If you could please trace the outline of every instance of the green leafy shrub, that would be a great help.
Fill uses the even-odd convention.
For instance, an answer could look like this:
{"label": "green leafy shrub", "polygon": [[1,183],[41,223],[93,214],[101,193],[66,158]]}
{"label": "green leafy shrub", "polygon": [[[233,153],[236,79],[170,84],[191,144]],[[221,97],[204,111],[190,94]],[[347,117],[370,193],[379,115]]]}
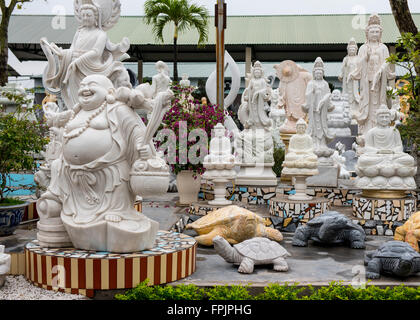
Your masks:
{"label": "green leafy shrub", "polygon": [[281,177],[282,168],[282,164],[284,160],[285,156],[285,150],[281,148],[275,148],[274,151],[273,155],[274,159],[274,163],[273,170],[277,177]]}
{"label": "green leafy shrub", "polygon": [[298,288],[296,284],[291,286],[290,287],[287,282],[285,285],[274,284],[270,284],[270,285],[264,288],[264,293],[256,296],[256,300],[299,300],[299,294],[303,292],[306,289],[302,287]]}
{"label": "green leafy shrub", "polygon": [[201,300],[204,298],[201,291],[196,286],[192,285],[180,285],[175,287],[171,286],[148,286],[149,280],[147,279],[142,282],[135,288],[130,290],[122,296],[122,294],[118,294],[114,297],[118,300]]}
{"label": "green leafy shrub", "polygon": [[409,287],[402,285],[391,288],[387,287],[383,289],[372,285],[367,286],[365,289],[344,285],[340,282],[332,282],[327,286],[321,287],[316,289],[310,285],[298,287],[297,284],[290,285],[286,283],[285,285],[271,284],[265,288],[263,293],[256,295],[251,295],[248,290],[250,285],[244,286],[235,285],[231,286],[216,286],[209,288],[200,289],[194,285],[162,286],[147,286],[148,280],[145,280],[135,288],[128,291],[124,294],[119,294],[114,297],[118,300],[420,300],[420,288]]}
{"label": "green leafy shrub", "polygon": [[207,289],[202,289],[204,295],[210,300],[249,300],[252,298],[248,291],[248,286],[240,286],[236,285],[230,286],[224,285],[226,286],[216,286],[212,288]]}

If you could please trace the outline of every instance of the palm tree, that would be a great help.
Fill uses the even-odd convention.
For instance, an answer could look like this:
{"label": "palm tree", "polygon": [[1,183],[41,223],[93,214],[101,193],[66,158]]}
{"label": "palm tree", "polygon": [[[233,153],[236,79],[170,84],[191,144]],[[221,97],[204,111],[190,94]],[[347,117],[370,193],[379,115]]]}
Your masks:
{"label": "palm tree", "polygon": [[209,15],[208,11],[205,7],[194,4],[189,5],[188,0],[147,0],[144,5],[145,13],[145,20],[147,24],[152,24],[155,38],[159,41],[163,42],[163,31],[165,26],[170,23],[174,23],[173,49],[174,53],[174,81],[178,81],[178,72],[177,68],[178,54],[178,49],[177,44],[178,38],[178,34],[191,29],[196,29],[199,35],[198,46],[202,45],[208,40],[208,19]]}

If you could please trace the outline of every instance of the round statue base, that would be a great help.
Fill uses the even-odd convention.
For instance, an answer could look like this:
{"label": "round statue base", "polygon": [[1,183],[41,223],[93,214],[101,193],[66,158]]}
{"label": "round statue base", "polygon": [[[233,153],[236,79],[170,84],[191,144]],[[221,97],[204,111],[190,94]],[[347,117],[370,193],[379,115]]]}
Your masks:
{"label": "round statue base", "polygon": [[408,220],[411,215],[417,211],[416,204],[417,206],[417,199],[413,196],[404,194],[403,197],[388,198],[380,197],[366,197],[363,192],[354,196],[353,201],[353,214],[356,218],[360,219],[380,221],[396,222],[396,221],[400,222]]}
{"label": "round statue base", "polygon": [[184,234],[173,232],[159,231],[156,240],[156,246],[149,250],[127,254],[117,254],[106,252],[85,251],[72,248],[63,248],[55,249],[41,248],[36,240],[25,245],[25,277],[33,284],[41,288],[75,294],[81,294],[93,298],[95,290],[105,290],[128,289],[136,287],[139,283],[147,279],[152,286],[176,281],[189,276],[195,272],[197,243],[195,239]]}
{"label": "round statue base", "polygon": [[188,211],[188,215],[204,216],[211,212],[225,207],[229,205],[236,205],[240,207],[244,207],[242,203],[234,202],[231,203],[226,205],[220,205],[218,204],[216,205],[206,201],[200,201],[192,204],[191,205]]}
{"label": "round statue base", "polygon": [[282,220],[278,223],[276,223],[278,229],[287,232],[291,224],[293,224],[297,227],[322,214],[330,210],[331,204],[331,199],[316,197],[310,200],[293,200],[284,194],[283,196],[278,196],[270,200],[270,204],[269,211],[271,216],[275,216]]}
{"label": "round statue base", "polygon": [[369,198],[388,199],[393,199],[404,198],[406,195],[407,190],[377,190],[365,189],[363,190],[362,191],[362,196],[365,197]]}

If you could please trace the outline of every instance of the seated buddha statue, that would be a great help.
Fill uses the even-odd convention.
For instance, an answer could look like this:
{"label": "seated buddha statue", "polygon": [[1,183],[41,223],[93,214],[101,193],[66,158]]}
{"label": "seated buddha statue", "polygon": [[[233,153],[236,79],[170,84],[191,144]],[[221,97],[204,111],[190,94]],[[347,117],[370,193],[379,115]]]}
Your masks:
{"label": "seated buddha statue", "polygon": [[204,158],[204,167],[207,169],[232,169],[235,164],[235,158],[232,154],[232,149],[231,142],[229,138],[225,136],[225,127],[219,122],[214,128],[215,138],[211,139],[210,146],[209,154]]}
{"label": "seated buddha statue", "polygon": [[386,105],[382,105],[377,112],[377,124],[364,135],[365,146],[361,151],[361,155],[357,163],[356,170],[358,177],[356,184],[357,187],[362,189],[391,190],[408,190],[415,189],[416,185],[413,177],[417,171],[416,163],[413,157],[403,152],[403,146],[399,132],[395,127],[391,126],[392,116],[391,111]]}
{"label": "seated buddha statue", "polygon": [[288,175],[314,175],[318,174],[318,159],[314,152],[314,149],[312,139],[310,135],[306,134],[307,125],[305,121],[301,118],[296,125],[296,129],[297,133],[291,137],[287,154],[285,155],[285,159],[283,163],[283,174]]}

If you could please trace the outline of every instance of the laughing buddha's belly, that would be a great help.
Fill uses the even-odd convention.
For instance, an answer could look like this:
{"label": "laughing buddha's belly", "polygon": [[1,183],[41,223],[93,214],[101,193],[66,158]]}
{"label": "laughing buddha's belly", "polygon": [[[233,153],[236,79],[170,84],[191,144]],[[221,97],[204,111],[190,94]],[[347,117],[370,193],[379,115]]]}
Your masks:
{"label": "laughing buddha's belly", "polygon": [[111,132],[109,128],[101,130],[89,128],[83,133],[77,137],[69,140],[64,144],[63,151],[64,156],[67,162],[74,165],[81,165],[89,163],[103,156],[111,149],[112,145],[112,139]]}

